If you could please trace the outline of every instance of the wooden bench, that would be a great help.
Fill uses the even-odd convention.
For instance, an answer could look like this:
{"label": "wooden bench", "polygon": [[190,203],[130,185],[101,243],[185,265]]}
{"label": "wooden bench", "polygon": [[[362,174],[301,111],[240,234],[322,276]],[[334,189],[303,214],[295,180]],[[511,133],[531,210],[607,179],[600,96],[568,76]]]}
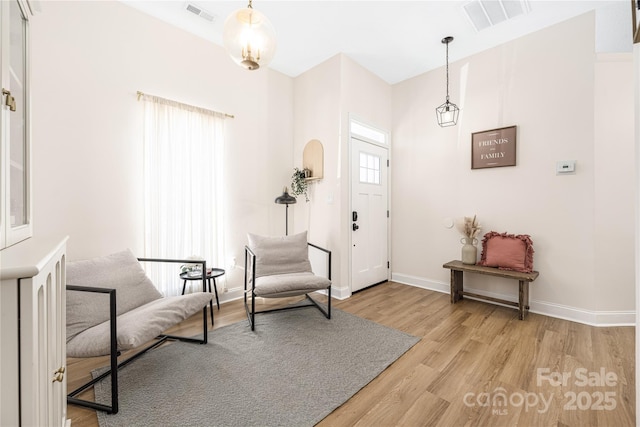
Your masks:
{"label": "wooden bench", "polygon": [[[534,281],[538,276],[540,272],[534,271],[530,273],[525,273],[500,269],[492,267],[487,267],[476,265],[465,264],[457,260],[444,263],[443,267],[451,270],[451,303],[453,304],[462,299],[464,295],[479,299],[485,300],[516,307],[519,311],[519,319],[524,320],[525,314],[529,309],[529,283]],[[519,284],[519,301],[515,302],[491,297],[463,291],[463,272],[488,275],[505,278],[518,280]]]}

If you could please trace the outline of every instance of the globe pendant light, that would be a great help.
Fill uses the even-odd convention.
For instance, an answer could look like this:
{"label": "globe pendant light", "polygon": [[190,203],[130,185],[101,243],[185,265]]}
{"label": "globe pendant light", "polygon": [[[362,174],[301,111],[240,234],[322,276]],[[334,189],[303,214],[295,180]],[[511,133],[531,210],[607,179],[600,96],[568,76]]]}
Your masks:
{"label": "globe pendant light", "polygon": [[454,104],[449,101],[449,77],[448,54],[448,44],[455,38],[449,36],[442,39],[441,42],[446,45],[446,102],[440,106],[436,108],[436,113],[439,125],[442,127],[454,126],[457,122],[459,113],[459,108]]}
{"label": "globe pendant light", "polygon": [[268,64],[274,56],[276,45],[276,36],[275,31],[271,23],[266,16],[252,7],[252,0],[249,0],[248,7],[237,10],[228,16],[224,24],[223,33],[223,44],[229,54],[236,63],[249,70],[255,70]]}

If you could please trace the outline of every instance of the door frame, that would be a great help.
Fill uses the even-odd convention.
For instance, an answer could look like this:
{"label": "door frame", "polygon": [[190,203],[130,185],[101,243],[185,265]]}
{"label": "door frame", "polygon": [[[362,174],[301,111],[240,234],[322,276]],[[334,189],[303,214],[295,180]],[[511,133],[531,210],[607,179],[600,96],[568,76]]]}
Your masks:
{"label": "door frame", "polygon": [[[348,169],[349,173],[348,177],[349,181],[348,192],[348,211],[343,214],[350,217],[353,207],[353,191],[352,178],[354,173],[352,165],[353,164],[352,139],[353,139],[385,149],[387,152],[388,167],[387,172],[387,208],[389,215],[387,218],[387,258],[389,263],[389,267],[387,273],[387,280],[391,280],[391,267],[392,263],[391,254],[391,163],[391,143],[390,132],[371,124],[349,112],[348,117]],[[352,296],[352,284],[353,280],[352,261],[353,235],[351,228],[351,221],[347,221],[346,229],[349,236],[348,240],[349,244],[348,257],[348,296]],[[380,133],[384,135],[385,144],[362,135],[352,133],[352,122]]]}

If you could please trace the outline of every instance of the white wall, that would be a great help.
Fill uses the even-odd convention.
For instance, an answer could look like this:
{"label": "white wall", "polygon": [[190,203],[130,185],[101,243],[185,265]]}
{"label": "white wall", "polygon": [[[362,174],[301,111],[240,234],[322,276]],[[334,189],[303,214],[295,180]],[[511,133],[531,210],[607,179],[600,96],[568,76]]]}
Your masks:
{"label": "white wall", "polygon": [[[595,68],[594,105],[595,109],[594,132],[594,205],[595,291],[596,311],[605,313],[599,316],[606,320],[622,314],[615,311],[633,310],[635,306],[632,302],[629,284],[635,282],[635,270],[628,267],[634,264],[635,255],[634,240],[631,232],[635,219],[635,211],[632,194],[635,190],[635,163],[634,118],[637,114],[633,106],[633,63],[632,54],[597,54]],[[620,298],[628,298],[624,302]]]}
{"label": "white wall", "polygon": [[[392,237],[393,277],[397,280],[447,291],[448,273],[441,264],[460,255],[459,233],[443,226],[443,220],[477,213],[485,229],[532,234],[536,251],[535,266],[542,274],[531,287],[532,309],[589,323],[617,323],[633,319],[633,233],[624,226],[632,223],[634,186],[631,166],[633,133],[632,120],[615,121],[618,110],[632,111],[631,57],[594,55],[594,18],[592,13],[451,64],[451,98],[463,108],[458,127],[438,128],[433,110],[444,98],[444,69],[439,69],[390,87],[342,54],[293,79],[272,71],[247,72],[238,68],[219,47],[116,2],[44,2],[42,13],[32,18],[33,98],[33,179],[35,234],[68,234],[70,260],[103,254],[126,247],[142,251],[141,168],[141,113],[136,90],[236,115],[228,124],[226,157],[228,186],[226,203],[221,203],[228,221],[227,238],[229,288],[241,286],[241,270],[231,268],[233,257],[241,266],[246,233],[283,234],[284,208],[272,201],[290,181],[293,166],[301,166],[302,148],[309,139],[319,139],[325,146],[325,179],[311,186],[311,202],[292,205],[292,231],[310,230],[310,239],[334,250],[334,284],[348,294],[348,143],[347,120],[349,112],[379,127],[392,127]],[[518,125],[518,167],[470,171],[470,133],[508,125]],[[513,283],[470,277],[467,284],[486,293],[516,297]],[[577,160],[576,175],[555,176],[556,160]],[[614,98],[618,109],[607,108]]]}
{"label": "white wall", "polygon": [[[341,89],[340,70],[341,55],[336,55],[294,79],[294,165],[302,169],[302,153],[307,142],[313,139],[320,140],[324,149],[324,164],[323,179],[309,184],[309,202],[305,202],[304,196],[299,196],[297,204],[293,206],[294,216],[294,230],[298,232],[308,230],[309,240],[334,251],[339,250],[338,228],[333,220],[337,218],[340,191],[339,180],[340,176],[338,158],[340,119],[340,93]],[[327,203],[327,198],[330,194],[334,202]],[[335,261],[340,263],[340,257],[335,255]],[[338,264],[334,264],[334,272]]]}
{"label": "white wall", "polygon": [[[484,232],[495,231],[532,235],[535,250],[534,267],[541,275],[531,286],[531,310],[590,323],[628,323],[633,322],[633,207],[633,122],[628,115],[632,110],[630,55],[597,58],[594,52],[594,14],[588,14],[450,64],[451,100],[463,108],[458,126],[447,128],[437,127],[434,108],[444,101],[444,69],[436,70],[395,85],[393,89],[393,139],[392,202],[393,276],[398,281],[448,291],[449,271],[442,268],[443,263],[460,257],[460,233],[443,226],[447,219],[477,214]],[[470,133],[511,125],[517,125],[517,167],[470,170]],[[487,294],[517,300],[517,287],[510,281],[469,275],[464,285]],[[560,160],[577,160],[577,173],[560,177],[555,174],[555,163]],[[614,116],[621,110],[629,111],[618,120]],[[609,102],[615,97],[615,107]]]}
{"label": "white wall", "polygon": [[[351,248],[351,236],[353,232],[351,228],[351,194],[349,190],[351,183],[350,173],[351,157],[351,145],[349,129],[349,114],[353,115],[361,121],[391,133],[392,107],[392,87],[372,73],[363,68],[350,58],[343,56],[342,67],[342,73],[343,85],[341,106],[341,144],[340,155],[343,160],[341,166],[342,186],[344,190],[341,194],[341,200],[342,210],[339,219],[341,230],[343,230],[341,242],[347,253],[347,248]],[[350,280],[350,261],[345,255],[341,273],[345,280]],[[390,144],[389,159],[392,159],[392,144]],[[349,291],[346,295],[351,295]]]}
{"label": "white wall", "polygon": [[298,203],[294,206],[296,231],[309,230],[310,241],[316,242],[332,250],[332,280],[335,297],[345,297],[350,295],[349,276],[350,215],[349,210],[349,112],[367,122],[389,131],[391,126],[391,86],[346,56],[339,54],[297,77],[294,83],[294,160],[296,165],[302,165],[302,151],[309,140],[316,139],[322,142],[324,149],[324,179],[310,183],[310,201],[306,204],[303,197],[298,197]]}
{"label": "white wall", "polygon": [[[273,201],[288,178],[292,162],[292,79],[269,69],[252,72],[242,70],[229,59],[222,48],[164,23],[118,2],[42,2],[42,12],[32,18],[33,152],[34,233],[40,235],[69,234],[69,260],[106,254],[127,247],[141,254],[143,241],[141,193],[142,161],[141,105],[136,101],[136,90],[190,104],[234,114],[236,119],[227,120],[226,158],[227,200],[217,206],[225,211],[228,225],[226,245],[229,263],[234,258],[242,265],[246,231],[273,234],[281,213]],[[229,270],[226,277],[230,287],[241,286],[241,270]]]}

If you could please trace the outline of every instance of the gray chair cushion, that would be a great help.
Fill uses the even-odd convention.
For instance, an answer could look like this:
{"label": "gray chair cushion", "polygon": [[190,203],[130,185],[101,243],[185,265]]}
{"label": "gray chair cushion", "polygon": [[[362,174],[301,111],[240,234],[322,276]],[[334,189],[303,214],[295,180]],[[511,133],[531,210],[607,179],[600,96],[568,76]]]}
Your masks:
{"label": "gray chair cushion", "polygon": [[[126,350],[135,348],[153,339],[168,328],[186,319],[205,307],[212,297],[212,293],[202,292],[198,292],[180,296],[174,296],[157,299],[125,313],[117,317],[117,344],[118,350]],[[67,356],[72,357],[90,357],[106,355],[110,354],[110,322],[108,320],[81,332],[67,342]],[[97,294],[91,294],[94,298]]]}
{"label": "gray chair cushion", "polygon": [[[162,297],[160,293],[146,275],[144,270],[131,251],[127,250],[110,255],[81,261],[68,262],[66,266],[66,279],[67,285],[107,288],[116,289],[117,316]],[[109,300],[108,295],[76,291],[66,291],[67,343],[81,332],[109,320]]]}
{"label": "gray chair cushion", "polygon": [[256,256],[256,277],[294,273],[311,273],[312,271],[308,257],[307,236],[307,231],[290,236],[266,237],[248,233],[248,246]]}
{"label": "gray chair cushion", "polygon": [[295,273],[265,276],[256,278],[254,295],[258,297],[270,298],[296,296],[328,288],[332,282],[323,277],[317,276],[309,272]]}

